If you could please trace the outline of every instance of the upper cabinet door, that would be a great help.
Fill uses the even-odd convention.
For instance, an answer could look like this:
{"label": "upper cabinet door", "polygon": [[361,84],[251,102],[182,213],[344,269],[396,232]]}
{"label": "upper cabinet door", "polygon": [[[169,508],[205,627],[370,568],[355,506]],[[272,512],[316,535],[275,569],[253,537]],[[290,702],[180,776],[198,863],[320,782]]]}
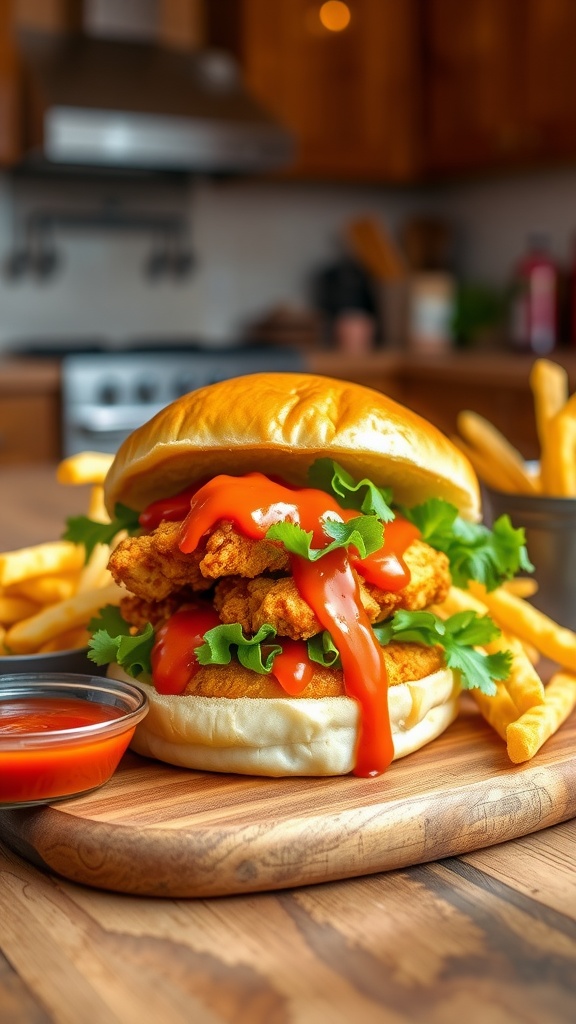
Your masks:
{"label": "upper cabinet door", "polygon": [[240,56],[247,86],[266,108],[295,133],[298,160],[292,172],[295,177],[406,182],[418,176],[420,164],[418,123],[421,89],[420,82],[418,0],[350,0],[340,6],[341,14],[348,7],[350,20],[339,32],[325,23],[331,6],[316,0],[240,0]]}
{"label": "upper cabinet door", "polygon": [[529,149],[540,162],[576,158],[576,3],[572,0],[525,0],[524,15],[526,28],[525,89],[527,116],[529,127]]}
{"label": "upper cabinet door", "polygon": [[21,156],[20,80],[18,59],[13,37],[11,12],[8,4],[0,4],[0,166],[13,164]]}
{"label": "upper cabinet door", "polygon": [[435,0],[424,0],[421,8],[423,21],[423,53],[426,114],[423,125],[426,170],[434,174],[491,168],[508,165],[524,153],[527,141],[527,117],[524,81],[525,0]]}
{"label": "upper cabinet door", "polygon": [[424,144],[426,172],[434,174],[469,171],[548,166],[557,161],[576,158],[576,3],[572,0],[465,0],[422,0],[425,93]]}

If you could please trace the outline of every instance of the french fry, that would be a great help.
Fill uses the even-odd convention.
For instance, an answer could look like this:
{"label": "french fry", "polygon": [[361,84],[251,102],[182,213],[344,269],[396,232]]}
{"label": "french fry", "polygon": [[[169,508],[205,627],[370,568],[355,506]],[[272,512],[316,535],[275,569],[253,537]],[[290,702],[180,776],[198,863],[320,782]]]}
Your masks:
{"label": "french fry", "polygon": [[457,417],[458,430],[468,444],[487,459],[498,465],[505,479],[509,480],[509,488],[522,493],[539,493],[539,483],[528,471],[525,461],[519,451],[511,445],[501,432],[486,419],[473,411],[463,409]]}
{"label": "french fry", "polygon": [[547,422],[561,410],[569,398],[569,386],[567,370],[550,359],[540,358],[533,363],[529,378],[530,387],[533,395],[537,432],[541,441],[545,434]]}
{"label": "french fry", "polygon": [[81,572],[77,587],[76,593],[81,594],[94,589],[107,583],[112,583],[112,575],[107,571],[107,566],[110,555],[110,547],[106,544],[97,544],[92,551],[88,561]]}
{"label": "french fry", "polygon": [[506,741],[508,725],[518,720],[519,715],[518,710],[511,697],[505,685],[501,680],[496,682],[497,691],[495,695],[489,696],[477,689],[470,690],[470,692],[483,717],[502,739]]}
{"label": "french fry", "polygon": [[[512,658],[510,672],[507,679],[495,685],[507,691],[516,711],[516,717],[526,710],[544,702],[544,685],[534,666],[531,658],[522,641],[510,630],[503,629],[500,636],[485,645],[484,649],[490,654],[500,651],[510,651]],[[451,587],[444,604],[450,614],[470,609],[480,615],[490,614],[491,610],[489,603],[459,588]],[[490,713],[498,718],[499,713],[495,708]],[[478,702],[484,715],[483,702]],[[497,699],[489,697],[485,699],[491,701]],[[500,721],[505,723],[505,718],[501,716]],[[499,703],[508,705],[503,699]],[[475,699],[478,694],[472,690]],[[499,593],[495,591],[490,594]]]}
{"label": "french fry", "polygon": [[498,650],[509,650],[512,655],[512,661],[509,676],[504,682],[505,687],[519,713],[526,711],[533,707],[544,703],[545,695],[544,686],[521,642],[515,638],[503,634],[498,640],[486,645],[486,649],[488,653]]}
{"label": "french fry", "polygon": [[479,583],[470,581],[469,586],[472,595],[484,604],[500,627],[535,647],[540,653],[570,671],[576,671],[576,634],[567,628],[560,626],[549,617],[523,599],[502,588],[489,592]]}
{"label": "french fry", "polygon": [[39,603],[25,597],[13,596],[8,596],[4,595],[0,595],[0,623],[5,626],[12,624],[23,618],[27,618],[36,613],[39,609]]}
{"label": "french fry", "polygon": [[506,493],[514,493],[517,489],[500,463],[496,462],[484,452],[477,449],[456,435],[451,438],[456,446],[462,451],[472,465],[477,475],[490,487],[494,490]]}
{"label": "french fry", "polygon": [[119,604],[121,597],[127,592],[114,583],[82,594],[76,595],[66,600],[47,607],[28,619],[21,620],[7,630],[5,644],[15,654],[33,653],[53,637],[70,629],[86,624],[105,604]]}
{"label": "french fry", "polygon": [[80,570],[84,563],[84,548],[69,541],[50,541],[45,543],[0,554],[0,585],[6,587],[21,581],[46,574],[53,574],[68,571]]}
{"label": "french fry", "polygon": [[564,497],[576,497],[576,408],[571,399],[559,413],[548,421],[541,456],[541,484],[546,495]]}
{"label": "french fry", "polygon": [[538,582],[532,577],[524,577],[520,576],[518,577],[504,581],[501,585],[505,590],[522,598],[528,598],[533,596],[538,590]]}
{"label": "french fry", "polygon": [[98,522],[108,523],[110,519],[104,503],[104,491],[102,485],[96,484],[91,489],[89,503],[87,512],[88,518]]}
{"label": "french fry", "polygon": [[85,626],[80,626],[56,635],[42,645],[39,650],[39,653],[49,653],[86,647],[90,638],[90,634]]}
{"label": "french fry", "polygon": [[76,592],[80,573],[76,572],[53,575],[45,575],[23,580],[5,589],[6,595],[24,597],[43,605],[52,604],[70,597]]}
{"label": "french fry", "polygon": [[79,485],[90,484],[102,484],[114,457],[111,454],[93,451],[85,451],[70,456],[60,462],[57,468],[57,481],[63,484]]}
{"label": "french fry", "polygon": [[515,722],[509,724],[506,731],[507,750],[511,761],[518,764],[531,759],[551,735],[557,731],[561,724],[565,721],[576,706],[576,676],[570,673],[558,672],[552,679],[546,688],[546,698],[543,704],[528,710]]}

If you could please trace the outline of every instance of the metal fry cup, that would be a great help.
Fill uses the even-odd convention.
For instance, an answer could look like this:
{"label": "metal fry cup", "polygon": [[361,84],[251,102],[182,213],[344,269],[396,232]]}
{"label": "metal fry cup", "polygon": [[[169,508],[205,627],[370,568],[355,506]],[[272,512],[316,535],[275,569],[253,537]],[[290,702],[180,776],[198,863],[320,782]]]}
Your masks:
{"label": "metal fry cup", "polygon": [[486,522],[491,523],[503,514],[508,513],[514,528],[524,527],[528,555],[535,568],[533,575],[538,585],[538,590],[529,600],[536,607],[561,625],[576,630],[576,499],[505,493],[485,488]]}

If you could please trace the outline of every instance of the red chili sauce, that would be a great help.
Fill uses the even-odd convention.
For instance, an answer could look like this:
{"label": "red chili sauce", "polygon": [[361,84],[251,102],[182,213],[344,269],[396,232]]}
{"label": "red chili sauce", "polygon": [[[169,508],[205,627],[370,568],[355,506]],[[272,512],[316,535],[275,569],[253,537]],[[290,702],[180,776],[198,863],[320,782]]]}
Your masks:
{"label": "red chili sauce", "polygon": [[[383,655],[362,605],[355,573],[384,590],[395,591],[406,586],[411,576],[402,556],[408,546],[420,535],[417,527],[398,517],[385,526],[383,548],[363,559],[352,549],[338,549],[313,561],[291,554],[292,572],[297,588],[324,628],[330,632],[341,658],[346,693],[361,705],[360,735],[354,773],[364,777],[380,774],[387,768],[394,754],[388,711],[386,670]],[[330,518],[347,521],[359,513],[342,509],[328,493],[310,488],[292,488],[256,472],[240,477],[221,475],[196,488],[190,488],[164,503],[157,502],[141,516],[141,523],[149,528],[164,518],[180,519],[185,505],[189,509],[181,527],[180,548],[184,553],[194,552],[204,534],[220,520],[232,521],[245,536],[261,541],[272,524],[292,521],[313,535],[312,545],[319,549],[331,543],[322,526]],[[154,681],[159,692],[180,693],[198,667],[194,650],[206,628],[193,609],[177,613],[161,629],[153,657]],[[308,658],[306,643],[282,640],[283,652],[275,658],[272,673],[287,692],[295,697],[311,680],[315,668]]]}
{"label": "red chili sauce", "polygon": [[[0,701],[0,803],[30,802],[54,799],[87,791],[100,786],[111,776],[133,735],[134,727],[114,736],[90,737],[66,736],[65,732],[115,720],[122,717],[123,711],[116,707],[62,696],[48,697],[21,696]],[[13,738],[14,742],[12,749],[5,749]],[[29,734],[35,734],[36,739],[33,745]],[[16,747],[20,737],[24,746]],[[46,744],[42,745],[42,736],[46,736]],[[56,739],[55,733],[65,733]]]}

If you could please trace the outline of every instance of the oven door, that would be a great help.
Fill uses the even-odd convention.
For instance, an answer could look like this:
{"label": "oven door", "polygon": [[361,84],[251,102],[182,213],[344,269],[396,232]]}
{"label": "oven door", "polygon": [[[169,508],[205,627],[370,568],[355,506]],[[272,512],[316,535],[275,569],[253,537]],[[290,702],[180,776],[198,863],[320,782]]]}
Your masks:
{"label": "oven door", "polygon": [[62,361],[62,445],[64,456],[87,450],[115,453],[122,441],[134,430],[175,399],[188,392],[223,379],[263,371],[301,371],[305,369],[303,357],[297,351],[269,347],[239,348],[201,350],[82,353],[66,356]]}

